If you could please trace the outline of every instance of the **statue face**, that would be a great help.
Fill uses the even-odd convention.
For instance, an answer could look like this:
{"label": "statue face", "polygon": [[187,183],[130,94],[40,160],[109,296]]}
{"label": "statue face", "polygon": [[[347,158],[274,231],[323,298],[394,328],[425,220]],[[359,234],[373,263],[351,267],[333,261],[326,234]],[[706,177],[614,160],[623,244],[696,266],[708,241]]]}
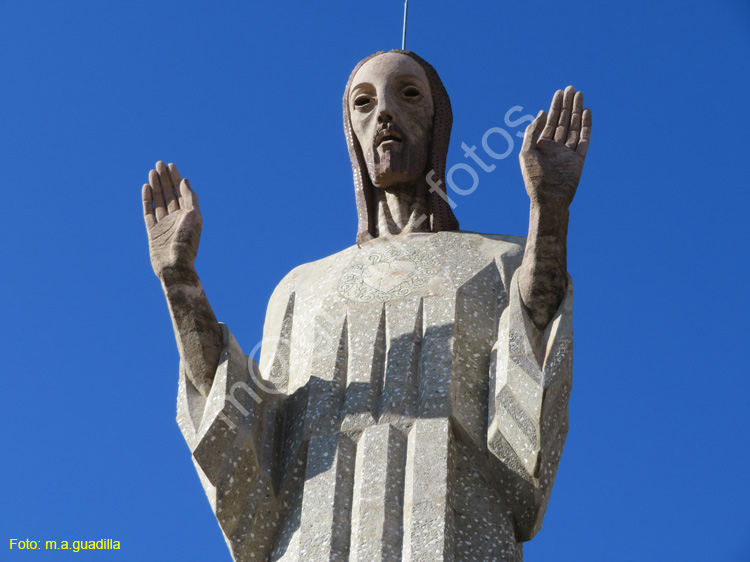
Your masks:
{"label": "statue face", "polygon": [[387,53],[371,59],[362,66],[353,79],[348,101],[352,127],[364,154],[370,179],[377,188],[388,188],[400,184],[416,182],[425,174],[429,149],[432,139],[434,108],[429,82],[424,69],[413,59],[400,53]]}

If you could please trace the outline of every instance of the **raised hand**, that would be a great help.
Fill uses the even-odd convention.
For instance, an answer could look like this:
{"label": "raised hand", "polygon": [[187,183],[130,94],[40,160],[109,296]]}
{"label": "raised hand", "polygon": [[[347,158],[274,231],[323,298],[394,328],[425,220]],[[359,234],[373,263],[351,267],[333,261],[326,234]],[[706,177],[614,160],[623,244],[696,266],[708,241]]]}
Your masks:
{"label": "raised hand", "polygon": [[156,165],[156,169],[149,172],[149,184],[144,184],[142,190],[143,210],[147,231],[151,262],[155,274],[162,280],[166,270],[184,271],[192,269],[196,258],[202,226],[202,219],[198,203],[197,195],[193,192],[187,179],[182,179],[176,167],[171,163],[167,166],[160,160]]}
{"label": "raised hand", "polygon": [[565,91],[558,90],[553,98],[548,115],[541,110],[535,120],[527,127],[520,155],[521,168],[527,190],[533,206],[567,209],[573,199],[581,176],[590,138],[592,121],[590,109],[583,109],[583,92],[577,92],[573,86],[568,86]]}
{"label": "raised hand", "polygon": [[176,167],[172,164],[166,165],[160,160],[149,174],[149,183],[144,185],[142,191],[144,218],[147,230],[152,268],[162,282],[173,323],[178,349],[188,380],[204,397],[209,394],[223,345],[222,331],[209,304],[194,266],[202,227],[202,220],[197,197],[186,179],[182,179]]}
{"label": "raised hand", "polygon": [[536,326],[542,331],[553,317],[565,293],[567,285],[567,233],[570,207],[581,176],[590,138],[591,126],[591,111],[583,108],[583,94],[570,86],[563,92],[558,89],[552,100],[549,116],[542,110],[527,128],[519,158],[527,192],[531,200],[528,236],[519,278],[519,288],[523,302]]}

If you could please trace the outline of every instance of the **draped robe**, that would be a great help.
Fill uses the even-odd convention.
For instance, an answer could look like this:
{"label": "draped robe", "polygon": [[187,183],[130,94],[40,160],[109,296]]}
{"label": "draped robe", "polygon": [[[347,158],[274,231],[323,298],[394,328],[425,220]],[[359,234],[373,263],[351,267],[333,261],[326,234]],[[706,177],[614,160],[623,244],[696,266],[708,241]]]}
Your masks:
{"label": "draped robe", "polygon": [[378,238],[293,270],[280,282],[268,304],[260,363],[248,358],[225,326],[225,346],[209,397],[203,399],[181,370],[178,398],[178,423],[189,446],[197,470],[235,561],[405,560],[410,561],[489,560],[522,561],[522,542],[531,538],[540,528],[568,428],[568,403],[572,372],[572,282],[551,323],[541,332],[530,319],[520,298],[516,273],[523,257],[524,238],[454,231]]}

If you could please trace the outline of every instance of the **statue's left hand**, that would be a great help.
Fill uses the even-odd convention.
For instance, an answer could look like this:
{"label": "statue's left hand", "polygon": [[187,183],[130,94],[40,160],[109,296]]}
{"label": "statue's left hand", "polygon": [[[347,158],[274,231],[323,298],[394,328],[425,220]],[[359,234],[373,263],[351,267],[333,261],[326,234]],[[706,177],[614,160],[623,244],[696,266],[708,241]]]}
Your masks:
{"label": "statue's left hand", "polygon": [[548,116],[544,111],[540,111],[537,117],[527,128],[519,158],[526,189],[533,206],[561,211],[567,210],[574,197],[582,172],[590,137],[592,120],[590,109],[583,109],[583,92],[577,92],[573,86],[568,86],[565,91],[558,90],[553,97]]}

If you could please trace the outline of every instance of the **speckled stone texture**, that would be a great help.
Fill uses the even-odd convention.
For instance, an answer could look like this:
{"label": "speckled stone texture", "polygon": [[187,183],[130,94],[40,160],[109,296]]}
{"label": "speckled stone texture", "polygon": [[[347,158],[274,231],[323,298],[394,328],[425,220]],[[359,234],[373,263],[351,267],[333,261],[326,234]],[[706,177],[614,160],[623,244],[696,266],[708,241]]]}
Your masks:
{"label": "speckled stone texture", "polygon": [[209,396],[204,399],[182,373],[178,401],[178,421],[193,454],[193,460],[235,561],[291,560],[522,561],[522,544],[540,529],[567,431],[567,407],[572,375],[572,282],[555,317],[542,334],[530,320],[519,296],[517,273],[523,253],[523,238],[447,231],[377,239],[291,271],[278,286],[268,306],[260,366],[246,356],[226,328],[224,352]]}

